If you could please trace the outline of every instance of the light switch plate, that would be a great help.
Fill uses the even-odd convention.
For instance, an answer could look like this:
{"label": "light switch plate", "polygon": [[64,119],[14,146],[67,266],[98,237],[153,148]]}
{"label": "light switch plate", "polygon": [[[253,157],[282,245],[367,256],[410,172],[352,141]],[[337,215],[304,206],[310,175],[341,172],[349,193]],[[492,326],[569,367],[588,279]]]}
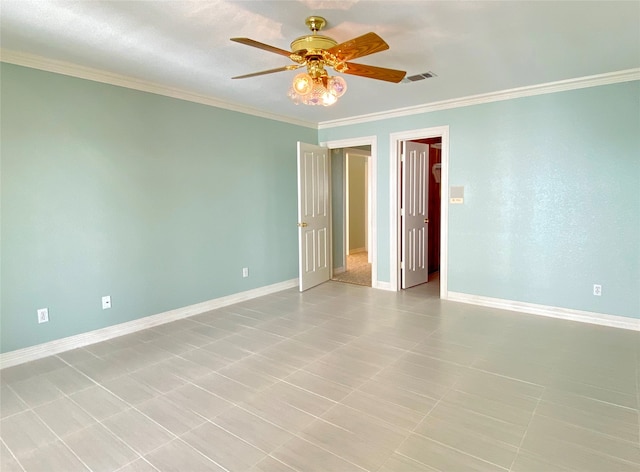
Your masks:
{"label": "light switch plate", "polygon": [[453,186],[451,187],[450,188],[450,196],[449,194],[451,204],[463,204],[464,202],[464,187],[462,186]]}

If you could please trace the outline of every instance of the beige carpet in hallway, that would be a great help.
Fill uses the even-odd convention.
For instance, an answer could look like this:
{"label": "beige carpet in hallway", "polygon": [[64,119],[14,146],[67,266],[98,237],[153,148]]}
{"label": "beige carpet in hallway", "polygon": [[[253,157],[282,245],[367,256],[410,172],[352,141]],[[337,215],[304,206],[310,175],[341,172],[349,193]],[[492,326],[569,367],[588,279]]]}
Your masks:
{"label": "beige carpet in hallway", "polygon": [[371,265],[368,261],[368,252],[361,252],[347,256],[347,264],[346,271],[338,274],[334,274],[333,279],[336,281],[349,283],[371,287],[372,274],[371,273]]}

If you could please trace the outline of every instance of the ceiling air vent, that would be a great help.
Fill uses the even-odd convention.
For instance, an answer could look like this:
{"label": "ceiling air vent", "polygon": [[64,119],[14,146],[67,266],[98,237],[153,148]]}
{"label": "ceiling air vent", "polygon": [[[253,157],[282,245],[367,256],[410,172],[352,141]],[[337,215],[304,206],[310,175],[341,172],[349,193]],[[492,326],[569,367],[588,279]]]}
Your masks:
{"label": "ceiling air vent", "polygon": [[405,77],[401,82],[402,83],[407,83],[419,81],[430,78],[435,77],[436,77],[436,74],[430,71],[428,72],[422,73],[410,76]]}

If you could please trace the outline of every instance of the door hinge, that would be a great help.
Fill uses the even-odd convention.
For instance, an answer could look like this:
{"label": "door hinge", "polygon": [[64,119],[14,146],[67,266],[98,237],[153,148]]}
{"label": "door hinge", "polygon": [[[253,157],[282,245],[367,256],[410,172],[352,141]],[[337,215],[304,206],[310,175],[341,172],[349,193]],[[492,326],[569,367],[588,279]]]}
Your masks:
{"label": "door hinge", "polygon": [[404,261],[401,261],[400,264],[400,269],[404,270],[405,266],[405,265]]}
{"label": "door hinge", "polygon": [[400,211],[400,216],[404,216],[404,208],[401,208]]}

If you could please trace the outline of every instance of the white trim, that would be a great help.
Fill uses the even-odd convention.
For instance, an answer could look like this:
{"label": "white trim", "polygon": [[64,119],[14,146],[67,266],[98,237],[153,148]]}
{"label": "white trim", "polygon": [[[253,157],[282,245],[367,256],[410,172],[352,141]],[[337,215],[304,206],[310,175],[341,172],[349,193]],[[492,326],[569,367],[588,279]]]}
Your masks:
{"label": "white trim", "polygon": [[583,77],[499,91],[418,105],[346,118],[321,122],[317,125],[319,130],[364,123],[392,118],[404,117],[412,115],[493,102],[578,89],[611,84],[640,80],[640,68],[634,68],[620,71]]}
{"label": "white trim", "polygon": [[[370,152],[365,151],[353,148],[343,148],[343,177],[343,225],[344,229],[343,236],[343,246],[344,252],[343,256],[346,264],[346,257],[351,254],[358,252],[368,251],[368,247],[373,247],[370,240],[369,224],[371,212],[371,207],[370,202],[371,198],[370,193],[367,197],[367,203],[365,229],[365,233],[366,237],[365,242],[366,247],[362,251],[354,250],[349,251],[350,231],[350,215],[349,210],[350,204],[350,190],[349,161],[350,157],[355,156],[360,157],[365,159],[365,165],[367,169],[365,179],[365,184],[368,192],[371,179],[370,167],[369,164]],[[368,259],[368,263],[372,262],[371,254],[369,252]]]}
{"label": "white trim", "polygon": [[371,176],[370,188],[372,204],[371,211],[370,227],[372,228],[371,241],[372,272],[372,288],[380,288],[377,279],[378,274],[377,269],[378,254],[377,237],[377,157],[378,153],[377,148],[377,136],[373,135],[325,142],[320,143],[320,145],[329,147],[331,149],[340,149],[358,146],[370,145],[370,155],[369,160]]}
{"label": "white trim", "polygon": [[233,103],[216,98],[158,84],[127,76],[34,55],[0,48],[0,62],[8,63],[69,76],[156,94],[247,114],[315,129],[325,129],[424,113],[498,101],[590,87],[640,80],[640,68],[636,68],[613,72],[528,86],[452,99],[334,120],[316,123],[267,112],[243,105]]}
{"label": "white trim", "polygon": [[343,201],[344,205],[343,210],[343,224],[345,245],[343,249],[345,254],[345,267],[347,264],[347,257],[350,253],[349,247],[350,243],[350,203],[350,171],[349,154],[343,151],[344,171],[343,177],[344,181],[344,186]]}
{"label": "white trim", "polygon": [[388,282],[376,281],[374,286],[372,283],[372,288],[389,291],[396,291],[396,289]]}
{"label": "white trim", "polygon": [[0,354],[0,368],[6,368],[81,347],[139,331],[145,329],[210,311],[219,308],[284,290],[298,287],[298,278],[249,290],[154,315],[72,336],[25,348]]}
{"label": "white trim", "polygon": [[0,49],[0,61],[12,64],[88,80],[151,93],[187,101],[229,110],[309,128],[317,129],[316,123],[267,112],[243,105],[236,104],[213,97],[130,77],[101,70],[77,65],[70,63],[46,58],[30,54]]}
{"label": "white trim", "polygon": [[[436,127],[404,131],[390,134],[390,250],[390,285],[394,291],[400,290],[400,278],[399,235],[400,227],[398,210],[399,206],[399,190],[398,183],[400,178],[399,171],[399,143],[406,140],[436,137],[441,137],[441,179],[440,183],[441,195],[447,195],[449,184],[449,125]],[[440,250],[440,299],[447,299],[448,295],[448,228],[449,214],[448,198],[441,198],[441,227]]]}
{"label": "white trim", "polygon": [[486,297],[455,292],[448,292],[448,299],[452,301],[530,314],[562,319],[631,330],[640,331],[640,319],[564,308],[544,305]]}

